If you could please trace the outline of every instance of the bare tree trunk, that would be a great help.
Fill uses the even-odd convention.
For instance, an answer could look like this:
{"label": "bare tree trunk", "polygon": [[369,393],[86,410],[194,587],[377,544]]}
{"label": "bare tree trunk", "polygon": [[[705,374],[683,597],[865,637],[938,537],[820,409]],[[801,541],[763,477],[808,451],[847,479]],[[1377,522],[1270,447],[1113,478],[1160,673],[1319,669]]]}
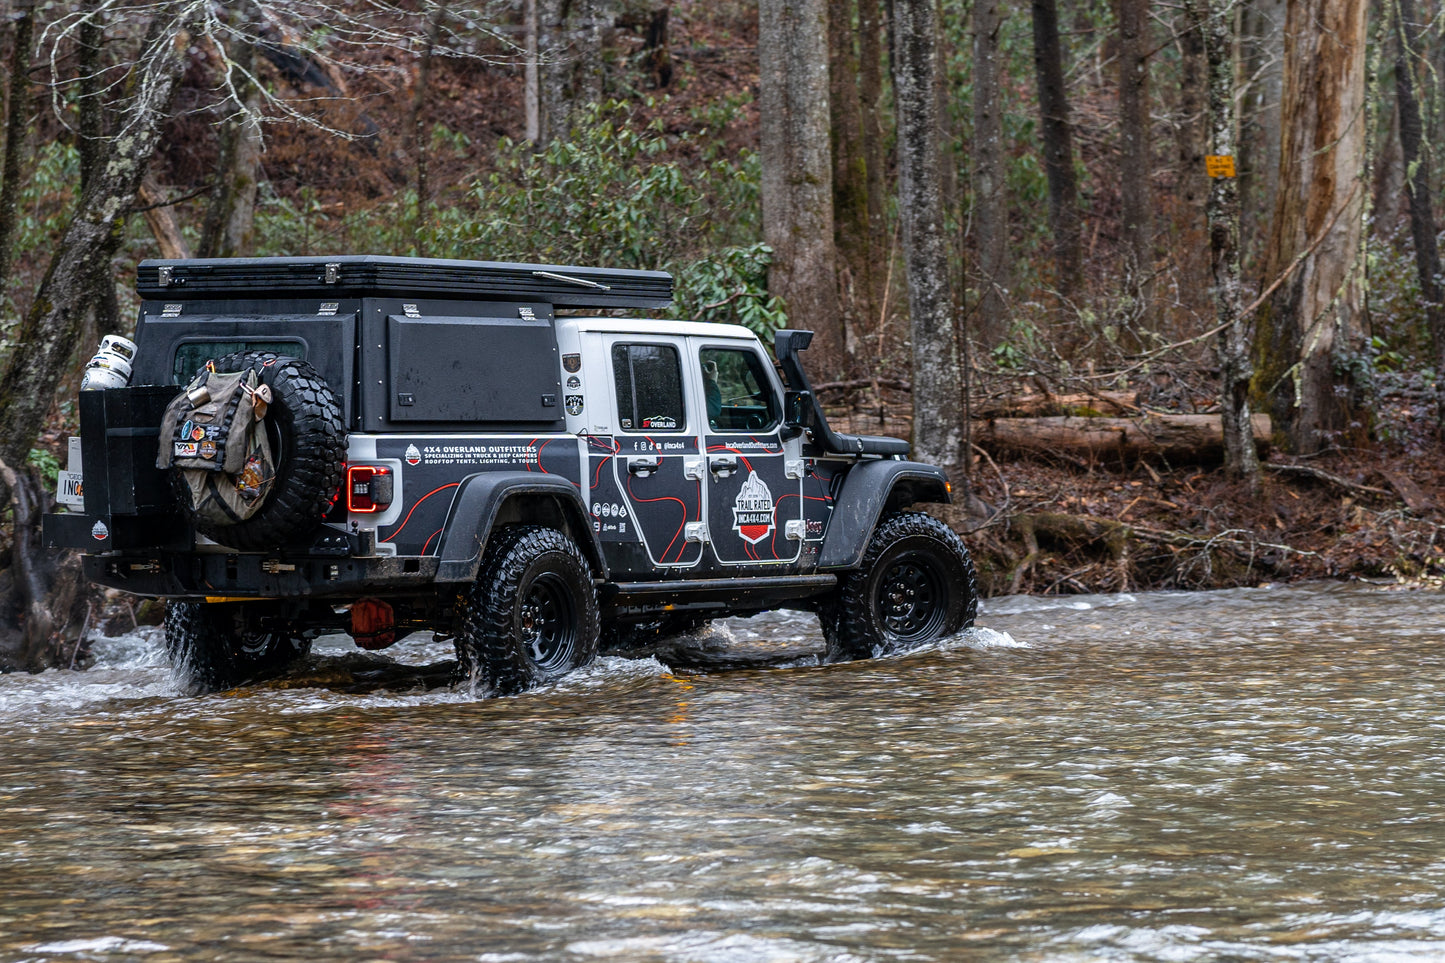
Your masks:
{"label": "bare tree trunk", "polygon": [[[83,16],[76,31],[77,65],[77,99],[78,129],[77,148],[80,176],[80,194],[84,194],[89,185],[100,172],[105,159],[105,141],[108,125],[107,94],[103,69],[103,54],[106,41],[105,27],[107,11],[101,0],[86,0]],[[123,221],[118,219],[106,244],[92,260],[93,276],[88,280],[89,292],[83,299],[89,307],[78,338],[80,345],[87,347],[95,343],[102,335],[117,332],[120,327],[120,305],[110,268],[123,244]]]}
{"label": "bare tree trunk", "polygon": [[20,162],[26,148],[26,138],[31,100],[29,73],[32,54],[35,16],[32,3],[23,2],[17,5],[10,60],[3,163],[0,163],[0,234],[0,304],[3,302],[9,279],[21,186],[20,179]]}
{"label": "bare tree trunk", "polygon": [[934,93],[939,71],[936,13],[932,0],[892,0],[894,89],[898,128],[899,202],[908,285],[913,355],[913,445],[916,458],[966,473],[966,408],[963,402],[960,347],[949,286],[939,166],[937,101]]}
{"label": "bare tree trunk", "polygon": [[1180,55],[1180,75],[1178,113],[1175,128],[1178,164],[1174,239],[1171,245],[1177,270],[1178,300],[1188,322],[1177,332],[1182,336],[1200,329],[1187,323],[1198,323],[1216,313],[1208,295],[1211,273],[1211,247],[1205,240],[1209,232],[1206,206],[1211,190],[1204,159],[1210,135],[1209,110],[1209,66],[1206,53],[1205,23],[1199,4],[1190,0],[1176,30]]}
{"label": "bare tree trunk", "polygon": [[978,291],[973,334],[986,351],[1002,342],[1007,331],[1008,249],[1008,210],[1006,190],[1006,153],[1003,133],[1002,56],[1000,48],[1000,33],[1005,15],[1001,0],[976,0],[973,11],[973,105],[972,185],[974,198],[973,223],[976,257],[969,284]]}
{"label": "bare tree trunk", "polygon": [[78,132],[77,145],[81,185],[87,184],[95,174],[102,159],[106,122],[101,56],[105,41],[105,12],[101,7],[101,0],[87,0],[84,8],[87,12],[76,31],[77,61],[77,96]]}
{"label": "bare tree trunk", "polygon": [[243,256],[251,252],[254,234],[254,212],[258,195],[261,149],[260,94],[249,78],[254,68],[255,39],[260,28],[261,12],[251,1],[234,8],[232,23],[242,36],[234,45],[233,68],[226,67],[231,95],[222,106],[228,113],[220,125],[219,142],[218,177],[207,206],[197,253],[203,257]]}
{"label": "bare tree trunk", "polygon": [[1394,104],[1385,107],[1388,112],[1388,125],[1382,129],[1383,141],[1378,143],[1375,154],[1370,221],[1373,235],[1381,239],[1391,238],[1399,227],[1409,208],[1405,179],[1406,171],[1401,142],[1398,96]]}
{"label": "bare tree trunk", "polygon": [[572,58],[576,55],[570,48],[570,34],[568,27],[569,0],[537,0],[538,30],[539,94],[539,135],[534,143],[541,148],[555,140],[567,141],[570,137],[570,117],[574,91],[570,81]]}
{"label": "bare tree trunk", "polygon": [[1240,42],[1244,74],[1249,83],[1241,99],[1240,184],[1242,224],[1251,226],[1241,238],[1242,255],[1258,257],[1267,239],[1269,219],[1273,212],[1278,191],[1283,77],[1284,28],[1286,0],[1250,0],[1240,11]]}
{"label": "bare tree trunk", "polygon": [[870,241],[876,254],[872,276],[874,286],[869,299],[874,306],[864,329],[872,349],[878,356],[873,363],[881,365],[887,316],[891,311],[890,288],[896,251],[888,215],[888,167],[883,102],[885,50],[884,41],[888,31],[884,9],[884,0],[857,0],[859,31],[859,91],[863,122],[863,146],[867,172],[867,211]]}
{"label": "bare tree trunk", "polygon": [[[859,93],[863,119],[863,140],[868,179],[868,217],[875,246],[881,251],[890,248],[885,239],[888,233],[885,140],[883,121],[883,38],[886,32],[883,15],[882,0],[857,0],[859,31]],[[885,277],[878,278],[873,300],[880,304],[886,297],[886,270]],[[891,254],[879,257],[880,264],[884,259]]]}
{"label": "bare tree trunk", "polygon": [[580,102],[586,104],[601,103],[604,94],[606,77],[606,63],[604,55],[607,29],[611,24],[613,18],[612,7],[607,0],[581,0],[580,9],[583,20],[578,29],[582,39],[581,54],[578,59],[579,79],[578,86]]}
{"label": "bare tree trunk", "polygon": [[534,145],[539,143],[541,139],[539,60],[539,35],[538,0],[524,0],[523,8],[525,61],[524,70],[524,90],[525,138]]}
{"label": "bare tree trunk", "polygon": [[540,93],[540,136],[537,143],[544,145],[553,140],[570,140],[574,112],[580,105],[600,102],[604,88],[605,66],[603,54],[606,26],[612,21],[607,0],[538,0]]}
{"label": "bare tree trunk", "polygon": [[447,10],[446,2],[434,5],[429,18],[424,48],[420,58],[411,107],[411,130],[412,152],[416,169],[416,189],[413,242],[417,257],[428,257],[426,225],[430,210],[429,156],[430,148],[427,126],[427,97],[434,51]]}
{"label": "bare tree trunk", "polygon": [[[1147,296],[1148,280],[1153,271],[1153,215],[1150,185],[1152,173],[1149,90],[1149,58],[1151,51],[1149,25],[1149,0],[1118,0],[1121,48],[1119,63],[1119,106],[1120,112],[1122,229],[1129,294],[1142,302]],[[1142,303],[1135,308],[1142,312]]]}
{"label": "bare tree trunk", "polygon": [[[1212,287],[1216,321],[1223,327],[1219,335],[1221,421],[1226,474],[1245,483],[1252,494],[1260,493],[1262,481],[1249,396],[1251,369],[1248,319],[1241,315],[1240,204],[1238,181],[1234,176],[1213,178],[1207,204],[1213,282]],[[1210,153],[1234,157],[1237,141],[1235,109],[1235,41],[1230,10],[1233,0],[1185,0],[1186,29],[1196,32],[1207,48]]]}
{"label": "bare tree trunk", "polygon": [[[1395,12],[1397,53],[1395,67],[1400,143],[1405,174],[1405,188],[1409,201],[1411,232],[1422,299],[1424,303],[1436,373],[1445,372],[1445,307],[1442,303],[1441,264],[1431,200],[1428,159],[1422,158],[1423,124],[1414,81],[1414,64],[1422,52],[1422,29],[1417,21],[1413,0],[1398,0]],[[1445,434],[1445,387],[1437,374],[1437,418],[1439,431]]]}
{"label": "bare tree trunk", "polygon": [[829,121],[827,34],[827,8],[824,0],[761,0],[759,42],[762,182],[761,187],[765,239],[773,249],[773,262],[769,272],[769,292],[785,300],[790,325],[811,328],[817,332],[821,367],[829,381],[841,372],[845,344],[838,310]]}
{"label": "bare tree trunk", "polygon": [[882,269],[870,219],[868,190],[869,176],[864,140],[864,119],[859,90],[858,57],[854,47],[854,0],[830,0],[828,20],[831,124],[833,137],[833,200],[835,223],[835,242],[843,269],[840,279],[840,310],[844,331],[845,369],[853,370],[860,345],[860,332],[866,329],[878,308],[873,300],[877,285],[874,275]]}
{"label": "bare tree trunk", "polygon": [[11,465],[21,465],[36,440],[55,396],[55,389],[73,352],[87,306],[85,300],[95,276],[95,261],[111,242],[118,221],[126,215],[153,152],[175,88],[186,64],[191,36],[190,24],[173,21],[176,6],[161,7],[150,27],[130,85],[135,94],[123,117],[123,131],[114,138],[104,164],[81,196],[74,217],[63,235],[31,308],[22,321],[15,341],[25,349],[9,353],[0,376],[0,460]]}
{"label": "bare tree trunk", "polygon": [[656,89],[665,89],[671,85],[674,69],[669,43],[670,6],[665,5],[652,10],[649,15],[644,49],[645,53],[644,60],[651,84]]}
{"label": "bare tree trunk", "polygon": [[1297,453],[1318,453],[1355,413],[1354,383],[1344,362],[1362,349],[1367,333],[1360,273],[1365,137],[1366,0],[1297,0],[1288,6],[1285,34],[1280,182],[1263,275],[1266,280],[1284,278],[1264,311],[1254,350],[1258,362],[1255,390],[1269,399],[1275,425],[1285,425]]}
{"label": "bare tree trunk", "polygon": [[1079,296],[1082,286],[1082,276],[1077,177],[1074,168],[1074,154],[1055,0],[1032,0],[1033,46],[1040,111],[1043,156],[1048,184],[1049,222],[1052,239],[1057,290],[1065,301],[1072,302]]}

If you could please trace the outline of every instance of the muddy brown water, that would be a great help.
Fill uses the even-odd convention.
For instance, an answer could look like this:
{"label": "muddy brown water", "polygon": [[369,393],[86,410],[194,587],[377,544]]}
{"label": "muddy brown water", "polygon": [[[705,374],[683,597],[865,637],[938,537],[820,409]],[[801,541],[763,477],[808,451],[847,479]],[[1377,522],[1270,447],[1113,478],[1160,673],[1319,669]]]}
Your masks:
{"label": "muddy brown water", "polygon": [[[150,635],[107,641],[93,670],[0,677],[0,961],[469,960],[488,961],[1445,960],[1445,594],[1374,586],[1319,586],[1186,594],[990,601],[976,630],[919,653],[868,663],[819,667],[815,621],[784,614],[728,623],[652,657],[607,658],[559,685],[501,700],[434,686],[440,670],[410,674],[325,643],[286,683],[197,699],[176,695]],[[450,648],[418,637],[387,653],[423,664],[444,661]]]}

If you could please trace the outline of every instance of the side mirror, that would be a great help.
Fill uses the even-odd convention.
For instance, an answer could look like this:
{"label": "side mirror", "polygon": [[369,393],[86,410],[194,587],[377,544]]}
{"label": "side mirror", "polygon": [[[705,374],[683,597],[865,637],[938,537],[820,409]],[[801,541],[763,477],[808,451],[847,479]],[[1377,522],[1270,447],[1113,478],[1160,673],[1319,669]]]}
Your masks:
{"label": "side mirror", "polygon": [[811,412],[812,400],[811,392],[807,391],[787,390],[784,394],[783,424],[780,432],[784,439],[792,438],[804,432]]}
{"label": "side mirror", "polygon": [[807,424],[812,406],[812,396],[810,391],[802,390],[787,390],[784,396],[784,419],[787,424],[801,427]]}

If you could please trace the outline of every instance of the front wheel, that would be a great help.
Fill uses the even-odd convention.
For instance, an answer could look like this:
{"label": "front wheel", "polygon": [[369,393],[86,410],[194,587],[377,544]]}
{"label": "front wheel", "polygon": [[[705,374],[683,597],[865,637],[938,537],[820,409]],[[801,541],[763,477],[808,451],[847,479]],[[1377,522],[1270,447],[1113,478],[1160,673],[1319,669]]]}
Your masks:
{"label": "front wheel", "polygon": [[175,679],[189,694],[201,694],[228,689],[280,675],[289,665],[309,652],[311,639],[297,632],[264,602],[216,603],[174,601],[167,604],[164,634],[165,646]]}
{"label": "front wheel", "polygon": [[950,635],[972,625],[977,613],[976,577],[971,559],[959,536],[944,523],[926,514],[911,512],[888,516],[876,527],[859,568],[844,579],[836,595],[820,607],[820,620],[828,646],[828,662],[853,660],[906,651]]}
{"label": "front wheel", "polygon": [[598,606],[589,563],[570,537],[555,529],[529,526],[501,530],[490,539],[477,580],[465,599],[462,630],[455,640],[460,672],[500,695],[513,694],[559,677],[594,660],[599,642]]}

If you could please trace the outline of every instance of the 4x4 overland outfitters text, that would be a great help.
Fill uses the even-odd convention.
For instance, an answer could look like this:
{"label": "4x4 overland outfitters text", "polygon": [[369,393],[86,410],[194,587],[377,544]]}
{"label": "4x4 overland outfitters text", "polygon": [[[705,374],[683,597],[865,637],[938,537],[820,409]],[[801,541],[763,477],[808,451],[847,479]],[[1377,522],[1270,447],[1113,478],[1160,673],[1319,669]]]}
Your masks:
{"label": "4x4 overland outfitters text", "polygon": [[[140,312],[131,386],[80,393],[82,499],[44,521],[47,545],[84,549],[88,577],[107,586],[168,600],[166,644],[178,673],[194,692],[226,688],[281,673],[321,633],[346,631],[364,648],[384,648],[409,631],[428,628],[455,639],[460,676],[493,692],[516,692],[586,664],[603,645],[688,629],[710,618],[787,607],[817,612],[832,661],[863,658],[936,640],[972,624],[977,606],[972,560],[952,529],[910,506],[951,498],[941,470],[907,460],[907,441],[833,432],[810,389],[800,358],[811,332],[777,331],[774,362],[750,330],[732,325],[590,316],[587,311],[662,308],[671,302],[672,278],[665,273],[559,266],[362,256],[148,261],[139,266]],[[234,404],[210,404],[209,385],[228,391],[239,382],[248,393]],[[226,457],[233,427],[249,458]],[[233,407],[246,418],[218,424]]]}

